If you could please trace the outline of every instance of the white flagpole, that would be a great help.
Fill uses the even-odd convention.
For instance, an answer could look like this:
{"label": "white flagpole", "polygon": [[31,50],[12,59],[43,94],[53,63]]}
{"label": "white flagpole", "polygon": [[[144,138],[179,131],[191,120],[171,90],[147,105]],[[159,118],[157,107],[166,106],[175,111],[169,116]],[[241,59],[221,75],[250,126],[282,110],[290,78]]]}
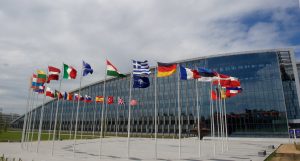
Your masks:
{"label": "white flagpole", "polygon": [[178,64],[177,70],[178,76],[177,74],[178,78],[178,124],[179,136],[178,134],[179,140],[179,161],[181,158],[181,113],[180,98],[180,75],[179,70],[180,72],[179,66]]}
{"label": "white flagpole", "polygon": [[39,146],[41,137],[42,129],[43,120],[44,114],[44,106],[46,97],[45,88],[44,86],[44,96],[42,106],[40,117],[39,127],[38,138],[38,142],[36,151],[38,154],[39,150]]}
{"label": "white flagpole", "polygon": [[228,130],[227,127],[228,129],[227,125],[228,127],[227,122],[227,116],[226,103],[226,99],[224,99],[224,110],[225,124],[225,131],[226,143],[226,147],[227,149],[226,150],[228,151]]}
{"label": "white flagpole", "polygon": [[50,140],[51,136],[52,122],[53,113],[54,107],[54,102],[52,99],[52,104],[50,118],[49,127],[50,125],[48,133],[49,134],[48,138],[48,142]]}
{"label": "white flagpole", "polygon": [[[58,95],[57,101],[56,104],[57,102],[56,106],[55,121],[54,125],[53,129],[54,128],[53,132],[52,147],[52,157],[54,153],[54,146],[56,131],[57,122],[58,112],[58,108],[60,99]],[[63,77],[61,73],[61,77],[59,85],[59,93],[61,89],[62,80],[63,80],[62,76]],[[62,68],[62,72],[64,69],[64,65]],[[55,90],[54,92],[56,92]]]}
{"label": "white flagpole", "polygon": [[129,93],[129,97],[128,106],[129,104],[128,109],[128,130],[127,145],[127,156],[129,160],[130,157],[130,127],[131,123],[130,125],[131,119],[131,105],[132,89],[132,78],[133,80],[132,75],[132,74],[131,72],[130,79]]}
{"label": "white flagpole", "polygon": [[77,111],[76,115],[75,130],[74,138],[73,149],[73,154],[75,158],[76,139],[77,135],[77,132],[78,121],[79,109],[80,101],[81,93],[80,95],[81,91],[81,85],[83,76],[82,75],[83,71],[83,67],[81,70],[80,79],[80,83],[78,95],[77,100],[78,98]]}
{"label": "white flagpole", "polygon": [[36,102],[34,107],[35,107],[34,117],[33,122],[33,124],[31,128],[31,136],[30,149],[32,147],[32,143],[34,134],[35,125],[37,112],[37,107],[36,109],[38,98],[38,94],[37,92],[36,98]]}
{"label": "white flagpole", "polygon": [[155,67],[154,80],[154,90],[155,94],[154,92],[155,98],[155,103],[154,101],[155,107],[155,117],[154,115],[155,119],[155,160],[157,160],[157,132],[158,128],[157,123],[157,67]]}
{"label": "white flagpole", "polygon": [[30,104],[29,113],[27,124],[26,137],[25,135],[26,144],[26,148],[28,151],[29,145],[30,132],[32,121],[32,117],[33,113],[32,111],[34,106],[35,98],[36,93],[34,91],[32,94],[32,99]]}
{"label": "white flagpole", "polygon": [[96,104],[96,100],[93,101],[95,101],[94,108],[94,113],[93,126],[93,132],[92,135],[93,133],[93,137],[94,139],[95,129],[95,123],[97,110]]}
{"label": "white flagpole", "polygon": [[70,133],[69,138],[70,140],[72,137],[73,122],[74,117],[75,103],[74,94],[72,97],[73,100],[72,101],[73,106],[72,104],[72,108],[71,111],[72,109],[71,119],[71,123],[70,130],[69,135]]}
{"label": "white flagpole", "polygon": [[82,118],[81,123],[82,123],[81,126],[81,140],[83,135],[83,131],[84,125],[83,127],[85,116],[85,112],[86,104],[85,95],[84,98],[84,104],[83,109],[82,116],[81,120]]}
{"label": "white flagpole", "polygon": [[119,108],[119,99],[120,99],[118,96],[118,105],[116,106],[117,108],[116,113],[117,111],[116,122],[116,128],[115,126],[116,130],[116,136],[118,136],[118,122],[119,110],[118,112]]}
{"label": "white flagpole", "polygon": [[63,119],[64,106],[65,102],[64,97],[62,100],[61,112],[60,115],[60,119],[59,132],[59,137],[58,137],[60,141],[61,137],[61,130]]}
{"label": "white flagpole", "polygon": [[217,155],[216,154],[216,149],[215,134],[215,127],[214,120],[215,122],[214,115],[214,106],[213,106],[214,104],[211,96],[212,88],[212,82],[210,82],[210,94],[211,104],[212,118],[212,129],[213,133],[212,131],[213,136],[212,134],[213,138],[212,136],[213,142],[212,140],[213,146],[213,156]]}
{"label": "white flagpole", "polygon": [[24,146],[25,134],[27,124],[28,114],[29,104],[31,99],[32,99],[31,84],[28,90],[28,96],[27,101],[26,110],[23,123],[23,128],[21,142],[21,147],[23,150]]}
{"label": "white flagpole", "polygon": [[102,146],[103,130],[104,122],[103,122],[104,120],[105,103],[106,99],[105,93],[106,91],[106,87],[107,71],[107,60],[106,58],[105,67],[105,75],[103,87],[103,99],[101,113],[101,122],[100,137],[100,143],[99,156],[101,160]]}
{"label": "white flagpole", "polygon": [[201,136],[200,121],[200,114],[199,99],[199,92],[197,80],[195,80],[196,92],[196,100],[197,116],[197,121],[198,137],[199,138],[198,145],[198,155],[200,159],[201,156]]}

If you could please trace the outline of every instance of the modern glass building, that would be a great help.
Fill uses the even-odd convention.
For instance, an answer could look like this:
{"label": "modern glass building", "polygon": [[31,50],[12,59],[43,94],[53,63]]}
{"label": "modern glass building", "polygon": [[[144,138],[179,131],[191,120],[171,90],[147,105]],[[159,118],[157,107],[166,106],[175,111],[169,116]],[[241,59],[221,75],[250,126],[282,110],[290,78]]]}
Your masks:
{"label": "modern glass building", "polygon": [[[252,51],[247,52],[229,53],[219,55],[183,60],[176,62],[184,66],[190,68],[204,67],[212,69],[217,72],[239,78],[243,89],[243,92],[236,96],[226,100],[228,128],[229,136],[252,137],[250,136],[271,137],[288,137],[288,128],[297,126],[300,119],[299,98],[300,94],[299,77],[293,49],[274,49],[270,50]],[[206,128],[210,130],[210,83],[204,82],[198,82],[194,80],[182,80],[178,82],[178,74],[175,74],[169,77],[157,78],[157,86],[158,128],[158,132],[163,135],[176,135],[178,132],[178,112],[181,113],[182,134],[188,136],[197,126],[196,83],[199,91],[199,98],[201,128]],[[125,78],[111,78],[106,80],[106,96],[114,96],[115,100],[115,104],[105,105],[105,125],[107,132],[113,132],[117,131],[127,133],[130,74]],[[138,100],[138,105],[132,107],[131,119],[131,129],[133,133],[146,134],[154,134],[154,71],[150,76],[150,87],[143,89],[132,89],[132,99]],[[86,103],[80,102],[79,120],[78,130],[92,131],[95,119],[95,131],[99,132],[100,128],[101,112],[102,104]],[[61,129],[67,131],[71,128],[74,130],[76,107],[77,101],[74,108],[72,101],[59,102],[58,122],[62,122]],[[45,109],[43,127],[44,130],[53,129],[56,103],[56,99],[45,104]],[[81,96],[86,94],[94,97],[102,94],[104,80],[82,87]],[[36,119],[30,123],[38,128],[41,105],[31,111],[33,115],[36,113]],[[13,127],[18,128],[23,128],[24,115],[13,122]],[[180,86],[180,104],[181,110],[178,111],[177,97],[178,91],[178,83]],[[125,105],[117,105],[117,97],[125,99]],[[71,92],[79,92],[75,90]]]}

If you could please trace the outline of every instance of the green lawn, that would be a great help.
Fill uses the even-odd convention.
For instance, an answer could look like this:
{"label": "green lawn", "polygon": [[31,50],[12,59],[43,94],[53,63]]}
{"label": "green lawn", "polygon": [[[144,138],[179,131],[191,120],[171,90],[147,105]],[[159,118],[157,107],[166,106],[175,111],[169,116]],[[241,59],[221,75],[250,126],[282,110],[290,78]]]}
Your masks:
{"label": "green lawn", "polygon": [[[17,131],[10,130],[6,132],[0,132],[0,142],[9,142],[7,141],[14,142],[20,142],[21,140],[22,135],[22,131]],[[136,133],[132,133],[131,136],[132,137],[150,138],[154,138],[154,134],[146,134]],[[95,135],[93,138],[92,133],[83,133],[82,139],[90,139],[99,138],[99,133],[95,133]],[[70,139],[70,137],[69,132],[63,132],[62,131],[60,140],[66,140]],[[48,131],[43,131],[41,136],[41,140],[48,140],[49,138],[49,136]],[[38,140],[38,131],[35,131],[33,135],[30,132],[30,141],[32,135],[32,140],[34,141]],[[157,138],[177,138],[176,136],[170,135],[171,136],[166,135],[164,136],[160,134],[158,134]],[[105,134],[105,137],[114,137],[116,136],[115,133],[109,133]],[[127,133],[120,133],[119,132],[118,137],[127,137]],[[77,134],[77,139],[81,139],[81,135],[80,130]],[[74,134],[73,132],[71,139],[74,139]],[[51,133],[50,138],[51,141],[53,136],[53,135]],[[56,139],[58,139],[58,134],[56,134]]]}

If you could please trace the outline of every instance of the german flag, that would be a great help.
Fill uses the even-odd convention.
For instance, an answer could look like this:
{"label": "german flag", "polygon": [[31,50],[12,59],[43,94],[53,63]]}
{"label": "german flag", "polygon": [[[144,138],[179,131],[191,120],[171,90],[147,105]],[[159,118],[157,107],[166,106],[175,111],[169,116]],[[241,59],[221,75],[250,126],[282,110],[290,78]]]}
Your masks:
{"label": "german flag", "polygon": [[158,77],[166,77],[171,75],[176,72],[177,64],[173,63],[162,63],[158,62],[157,78]]}

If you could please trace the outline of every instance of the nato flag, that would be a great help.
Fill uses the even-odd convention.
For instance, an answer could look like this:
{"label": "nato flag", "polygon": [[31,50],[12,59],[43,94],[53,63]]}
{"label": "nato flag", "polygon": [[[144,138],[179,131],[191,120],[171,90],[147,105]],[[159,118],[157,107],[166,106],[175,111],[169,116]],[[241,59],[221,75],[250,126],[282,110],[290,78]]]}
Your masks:
{"label": "nato flag", "polygon": [[148,77],[144,77],[136,76],[134,74],[133,78],[134,82],[133,84],[133,88],[146,88],[150,86],[150,82]]}
{"label": "nato flag", "polygon": [[89,73],[92,74],[93,73],[93,69],[91,68],[90,64],[87,63],[83,61],[83,76],[85,76],[89,74]]}

